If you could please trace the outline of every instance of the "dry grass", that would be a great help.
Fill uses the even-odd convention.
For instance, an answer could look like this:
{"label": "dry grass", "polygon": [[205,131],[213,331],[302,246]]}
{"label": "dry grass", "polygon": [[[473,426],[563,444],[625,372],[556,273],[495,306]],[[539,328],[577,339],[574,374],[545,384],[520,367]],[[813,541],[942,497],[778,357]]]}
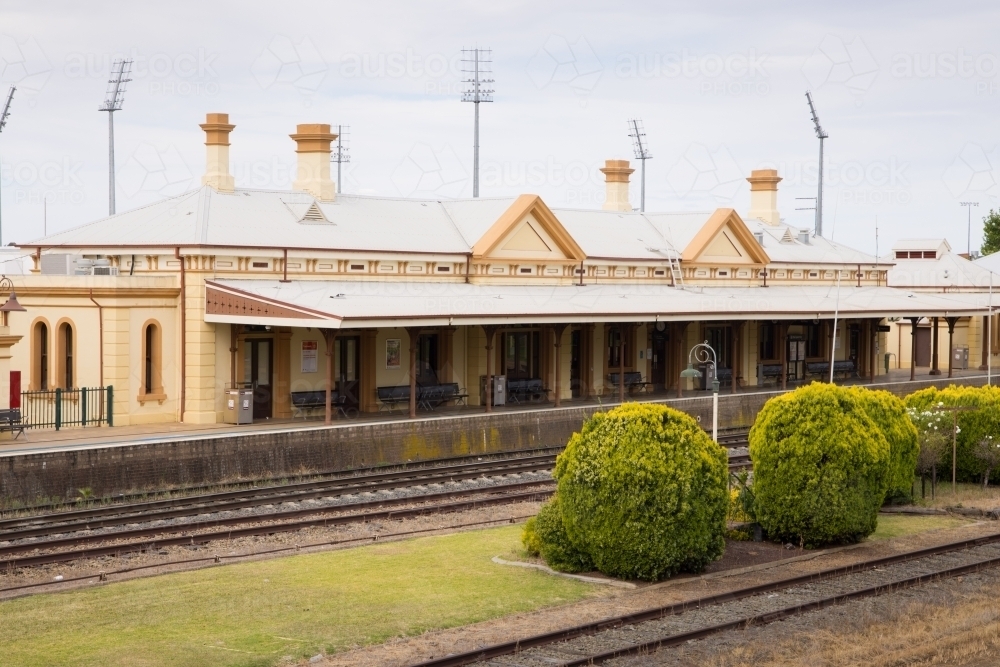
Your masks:
{"label": "dry grass", "polygon": [[800,667],[807,654],[809,666],[926,667],[940,665],[977,667],[996,664],[1000,655],[1000,605],[995,601],[1000,593],[1000,582],[992,577],[987,585],[978,585],[959,595],[948,594],[946,585],[930,595],[894,606],[886,604],[866,605],[863,613],[843,612],[837,616],[838,622],[792,634],[787,632],[779,640],[750,641],[729,651],[727,655],[710,658],[701,663],[710,667]]}
{"label": "dry grass", "polygon": [[920,499],[920,483],[918,479],[915,488],[916,492],[915,503],[922,506],[940,508],[959,506],[980,508],[986,510],[1000,507],[1000,486],[991,486],[984,490],[981,484],[958,484],[953,494],[950,481],[938,483],[934,500],[931,497],[930,484],[928,479],[926,491],[926,498]]}

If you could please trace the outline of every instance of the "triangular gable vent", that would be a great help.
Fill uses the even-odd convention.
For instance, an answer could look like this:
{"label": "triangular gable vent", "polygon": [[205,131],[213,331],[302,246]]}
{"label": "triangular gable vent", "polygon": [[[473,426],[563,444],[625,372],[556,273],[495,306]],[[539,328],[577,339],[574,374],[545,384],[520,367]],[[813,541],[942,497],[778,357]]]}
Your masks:
{"label": "triangular gable vent", "polygon": [[793,243],[797,240],[795,236],[790,228],[786,228],[785,232],[780,240],[781,243]]}
{"label": "triangular gable vent", "polygon": [[301,221],[329,222],[328,221],[318,206],[316,202],[313,202],[302,217]]}

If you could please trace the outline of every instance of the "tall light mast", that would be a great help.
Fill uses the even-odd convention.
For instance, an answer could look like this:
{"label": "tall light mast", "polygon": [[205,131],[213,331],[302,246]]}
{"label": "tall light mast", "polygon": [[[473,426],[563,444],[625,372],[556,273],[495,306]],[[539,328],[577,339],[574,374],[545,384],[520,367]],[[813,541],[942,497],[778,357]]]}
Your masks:
{"label": "tall light mast", "polygon": [[824,146],[824,141],[829,136],[822,128],[814,106],[811,92],[807,91],[805,93],[813,122],[816,135],[819,140],[818,192],[816,201],[815,222],[815,236],[822,237],[823,186]]}
{"label": "tall light mast", "polygon": [[113,113],[122,109],[126,87],[128,82],[133,60],[119,59],[112,64],[112,77],[109,81],[105,102],[98,110],[109,112],[109,214],[113,216],[115,212],[115,199],[114,136]]}
{"label": "tall light mast", "polygon": [[635,158],[640,161],[641,167],[640,212],[644,212],[645,208],[645,161],[653,157],[649,151],[646,142],[644,128],[640,119],[633,119],[628,121],[629,131],[629,135],[633,140],[633,146]]}
{"label": "tall light mast", "polygon": [[468,76],[463,81],[466,87],[462,94],[462,101],[474,103],[475,114],[474,119],[474,139],[473,186],[473,198],[479,198],[479,103],[484,102],[492,102],[494,90],[490,87],[494,82],[493,78],[488,78],[492,73],[492,53],[490,49],[462,49],[463,72]]}
{"label": "tall light mast", "polygon": [[349,126],[337,125],[337,141],[335,151],[331,153],[331,162],[337,163],[337,177],[336,194],[342,194],[342,177],[341,164],[350,162],[349,147],[345,145],[344,137],[345,133],[349,133]]}
{"label": "tall light mast", "polygon": [[[13,84],[9,90],[6,100],[0,113],[0,134],[7,123],[7,120],[10,114],[10,109],[13,97],[16,88]],[[2,188],[2,161],[0,161],[0,188]],[[0,220],[0,247],[2,247],[2,220]],[[0,205],[0,218],[2,218],[2,205]]]}

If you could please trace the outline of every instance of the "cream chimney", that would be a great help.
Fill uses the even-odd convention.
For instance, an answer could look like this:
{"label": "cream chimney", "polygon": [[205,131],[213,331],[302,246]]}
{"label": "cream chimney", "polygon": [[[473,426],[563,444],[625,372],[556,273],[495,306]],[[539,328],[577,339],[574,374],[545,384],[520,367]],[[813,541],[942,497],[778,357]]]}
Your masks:
{"label": "cream chimney", "polygon": [[330,174],[331,143],[339,135],[331,133],[329,124],[298,124],[296,133],[289,136],[297,142],[298,164],[293,189],[306,191],[322,201],[335,201],[335,187]]}
{"label": "cream chimney", "polygon": [[199,125],[206,134],[206,171],[202,178],[202,184],[210,186],[221,192],[234,192],[234,178],[229,172],[229,134],[236,126],[229,123],[228,113],[208,113],[206,117],[206,123]]}
{"label": "cream chimney", "polygon": [[629,160],[606,160],[605,167],[599,170],[606,175],[606,198],[602,208],[606,210],[621,211],[633,211],[629,198],[629,176],[636,170],[629,168]]}
{"label": "cream chimney", "polygon": [[746,179],[751,185],[749,219],[759,219],[770,225],[777,225],[781,222],[777,207],[777,184],[783,179],[778,176],[777,170],[771,169],[753,170],[750,177]]}

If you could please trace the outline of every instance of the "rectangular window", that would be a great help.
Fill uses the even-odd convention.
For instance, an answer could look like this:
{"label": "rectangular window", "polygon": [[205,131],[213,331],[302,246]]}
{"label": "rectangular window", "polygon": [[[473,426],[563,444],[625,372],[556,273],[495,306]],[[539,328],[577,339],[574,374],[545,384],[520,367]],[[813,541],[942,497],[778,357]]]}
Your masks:
{"label": "rectangular window", "polygon": [[777,358],[775,351],[776,325],[768,322],[760,325],[759,333],[760,337],[759,349],[760,362],[774,360]]}
{"label": "rectangular window", "polygon": [[504,334],[504,346],[503,350],[504,364],[504,373],[511,379],[533,379],[539,377],[539,353],[540,333],[536,332],[508,332]]}
{"label": "rectangular window", "polygon": [[821,342],[821,335],[822,329],[820,323],[811,323],[806,325],[805,329],[806,337],[806,357],[819,357],[823,354]]}
{"label": "rectangular window", "polygon": [[624,337],[624,346],[622,343],[622,329],[616,326],[608,329],[608,369],[614,369],[619,368],[621,364],[620,354],[624,353],[625,368],[630,368],[633,364],[632,359],[634,359],[632,348],[632,342],[628,336]]}

